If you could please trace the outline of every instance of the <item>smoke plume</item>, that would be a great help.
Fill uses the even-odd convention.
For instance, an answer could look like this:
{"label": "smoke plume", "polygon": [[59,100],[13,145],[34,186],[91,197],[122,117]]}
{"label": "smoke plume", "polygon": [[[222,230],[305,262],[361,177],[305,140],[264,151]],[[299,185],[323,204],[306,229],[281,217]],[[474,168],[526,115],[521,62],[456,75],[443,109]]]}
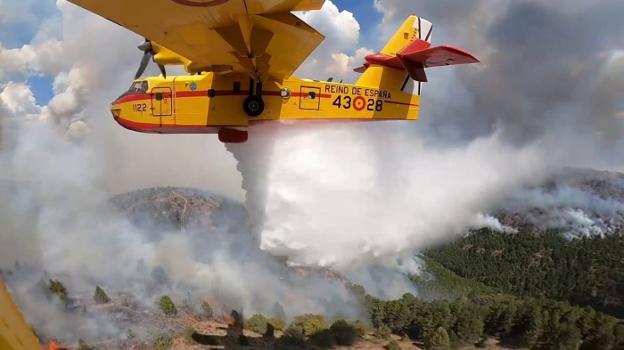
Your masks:
{"label": "smoke plume", "polygon": [[263,125],[252,130],[250,145],[229,147],[240,161],[249,210],[263,249],[275,255],[288,257],[290,264],[343,268],[409,254],[461,234],[474,225],[483,223],[481,213],[490,210],[505,193],[509,193],[544,169],[544,162],[537,147],[514,148],[507,146],[496,136],[476,140],[462,149],[430,147],[415,139],[398,125],[380,126],[357,126],[348,124],[331,124]]}

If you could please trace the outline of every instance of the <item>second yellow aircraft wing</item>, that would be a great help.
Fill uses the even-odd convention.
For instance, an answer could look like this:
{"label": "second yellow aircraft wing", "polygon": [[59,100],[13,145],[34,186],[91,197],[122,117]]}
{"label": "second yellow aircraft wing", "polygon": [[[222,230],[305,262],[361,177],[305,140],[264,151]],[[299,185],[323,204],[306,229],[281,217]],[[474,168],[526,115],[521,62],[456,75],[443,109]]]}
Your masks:
{"label": "second yellow aircraft wing", "polygon": [[289,12],[320,9],[325,0],[69,0],[69,1],[110,20],[136,33],[153,41],[186,59],[186,68],[191,72],[207,71],[230,72],[245,72],[261,80],[271,79],[279,82],[290,76],[323,40],[324,36]]}

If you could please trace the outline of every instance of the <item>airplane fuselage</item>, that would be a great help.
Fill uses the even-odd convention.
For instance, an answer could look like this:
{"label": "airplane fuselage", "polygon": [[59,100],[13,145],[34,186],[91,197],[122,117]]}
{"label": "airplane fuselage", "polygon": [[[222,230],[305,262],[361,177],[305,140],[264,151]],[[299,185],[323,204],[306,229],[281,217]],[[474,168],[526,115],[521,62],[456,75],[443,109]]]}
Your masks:
{"label": "airplane fuselage", "polygon": [[[290,78],[281,84],[273,82],[257,87],[247,76],[230,74],[223,76],[212,73],[206,73],[199,75],[175,76],[166,78],[156,77],[135,81],[129,91],[112,103],[111,110],[116,121],[125,128],[138,132],[167,134],[200,133],[218,133],[222,130],[242,130],[254,123],[270,121],[313,120],[350,120],[354,121],[417,120],[420,98],[407,83],[394,89],[380,89],[379,86],[387,86],[382,80],[396,77],[379,77],[379,81],[372,81],[364,85],[356,85]],[[262,113],[254,117],[242,107],[251,92],[261,95],[263,106]],[[232,139],[228,142],[241,142],[245,140]],[[406,74],[397,70],[397,76]]]}

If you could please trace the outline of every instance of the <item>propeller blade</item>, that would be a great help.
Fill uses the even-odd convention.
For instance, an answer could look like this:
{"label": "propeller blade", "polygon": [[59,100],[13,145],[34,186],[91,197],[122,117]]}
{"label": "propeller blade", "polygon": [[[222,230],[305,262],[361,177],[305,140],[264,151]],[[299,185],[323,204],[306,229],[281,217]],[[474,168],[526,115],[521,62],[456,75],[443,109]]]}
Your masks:
{"label": "propeller blade", "polygon": [[142,76],[146,69],[152,56],[151,52],[147,51],[146,50],[141,60],[139,68],[135,76],[135,80],[139,79]]}
{"label": "propeller blade", "polygon": [[138,49],[144,52],[151,52],[152,50],[152,45],[150,41],[145,41],[145,42],[138,46]]}
{"label": "propeller blade", "polygon": [[164,78],[166,79],[167,77],[167,75],[165,67],[163,64],[158,64],[158,66],[163,77]]}

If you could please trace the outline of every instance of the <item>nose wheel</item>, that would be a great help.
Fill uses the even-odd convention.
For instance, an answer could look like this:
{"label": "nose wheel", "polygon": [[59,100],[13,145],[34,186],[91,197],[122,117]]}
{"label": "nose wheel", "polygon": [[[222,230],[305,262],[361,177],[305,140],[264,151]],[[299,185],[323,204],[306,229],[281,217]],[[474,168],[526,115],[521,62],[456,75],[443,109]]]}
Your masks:
{"label": "nose wheel", "polygon": [[262,82],[256,82],[253,78],[250,82],[249,96],[244,100],[243,104],[243,108],[246,114],[250,117],[258,117],[263,113],[265,108],[265,104],[262,98]]}

